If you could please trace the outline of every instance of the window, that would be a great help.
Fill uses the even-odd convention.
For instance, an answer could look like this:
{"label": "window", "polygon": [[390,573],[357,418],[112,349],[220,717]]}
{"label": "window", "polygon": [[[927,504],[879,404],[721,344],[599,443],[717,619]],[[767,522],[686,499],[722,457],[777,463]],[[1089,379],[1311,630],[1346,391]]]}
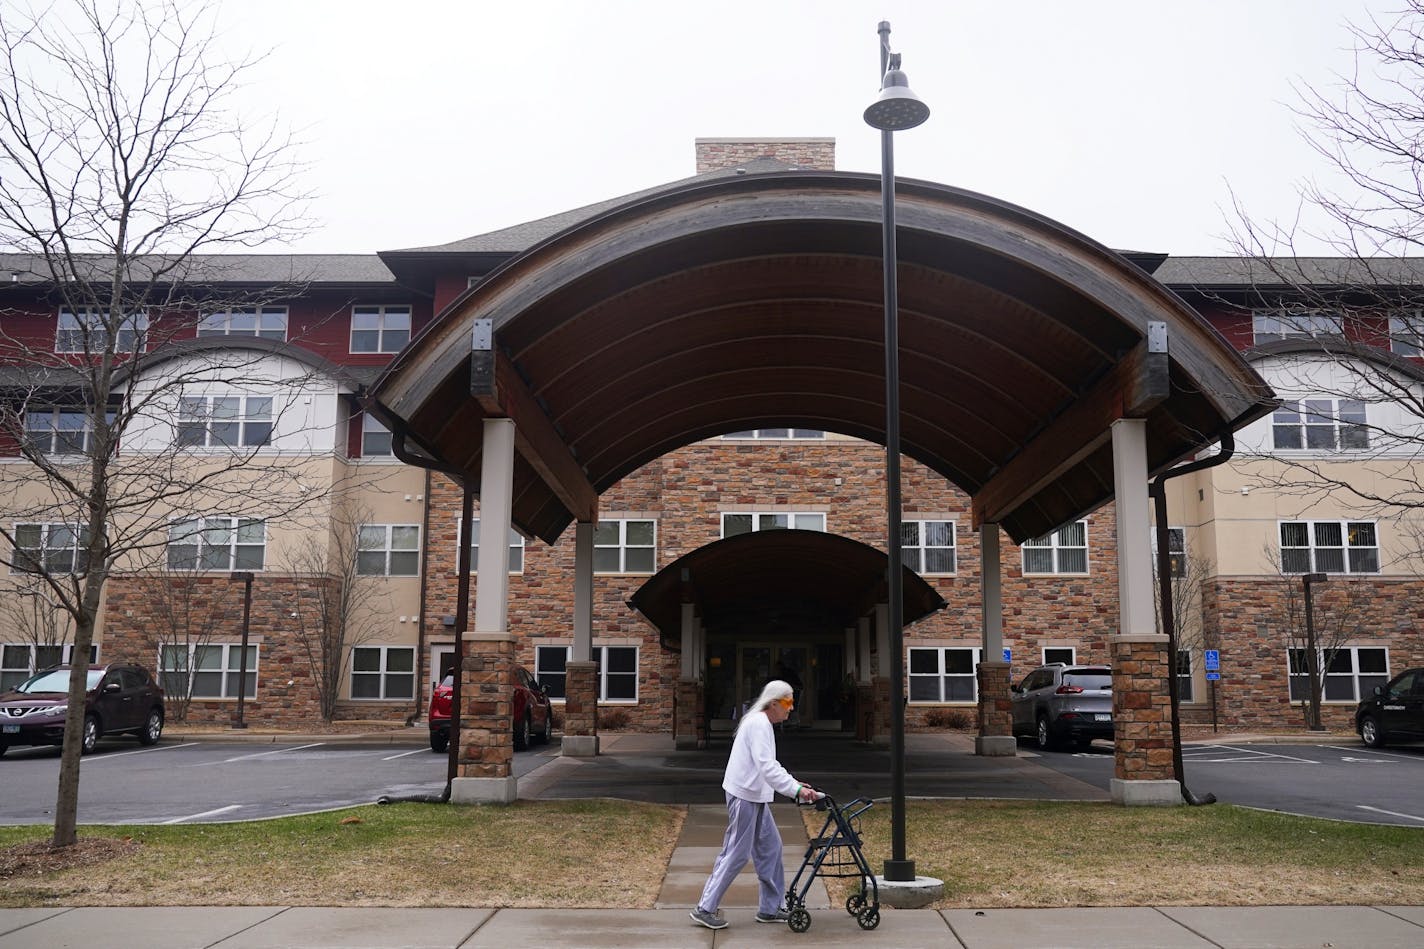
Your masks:
{"label": "window", "polygon": [[363,576],[416,576],[418,571],[419,539],[420,529],[418,525],[377,525],[361,525],[358,532],[357,574]]}
{"label": "window", "polygon": [[392,700],[413,698],[415,686],[414,649],[410,647],[382,647],[365,646],[352,648],[351,699],[371,699]]}
{"label": "window", "polygon": [[1390,349],[1397,355],[1411,357],[1424,356],[1424,310],[1401,310],[1389,317]]}
{"label": "window", "polygon": [[1176,672],[1178,687],[1178,697],[1181,702],[1194,702],[1194,683],[1192,661],[1192,652],[1188,649],[1178,649],[1177,654]]}
{"label": "window", "polygon": [[1082,574],[1088,571],[1087,552],[1086,521],[1078,521],[1041,538],[1026,541],[1022,547],[1023,559],[1023,573],[1028,574]]}
{"label": "window", "polygon": [[903,563],[920,574],[953,574],[956,570],[956,537],[954,521],[902,521],[901,529]]}
{"label": "window", "polygon": [[977,685],[975,667],[978,660],[979,648],[939,648],[913,647],[908,650],[909,657],[908,670],[908,701],[934,703],[977,701]]}
{"label": "window", "polygon": [[180,400],[177,444],[181,447],[259,447],[270,443],[273,428],[272,417],[273,399],[269,397],[245,396],[184,396]]}
{"label": "window", "polygon": [[[171,695],[224,699],[237,697],[242,670],[242,650],[240,644],[205,644],[201,645],[163,645],[160,650],[160,672],[163,688]],[[259,653],[257,644],[248,644],[244,698],[252,698],[257,691]]]}
{"label": "window", "polygon": [[1317,572],[1330,573],[1380,573],[1378,544],[1375,524],[1370,522],[1326,521],[1288,521],[1280,523],[1281,570],[1288,574]]}
{"label": "window", "polygon": [[785,428],[769,428],[734,432],[723,435],[723,439],[732,440],[808,439],[825,439],[825,432],[820,430]]}
{"label": "window", "polygon": [[[1181,527],[1167,527],[1167,534],[1169,569],[1169,576],[1176,578],[1185,577],[1187,564],[1186,559],[1185,529]],[[1152,560],[1154,578],[1157,574],[1158,535],[1155,525],[1151,532]]]}
{"label": "window", "polygon": [[236,308],[203,316],[197,327],[197,337],[234,336],[251,336],[285,342],[288,334],[288,314],[286,306],[256,306]]}
{"label": "window", "polygon": [[92,448],[92,422],[86,409],[79,406],[69,407],[47,407],[27,411],[25,418],[25,440],[31,451],[42,454],[75,455],[87,454]]}
{"label": "window", "polygon": [[656,522],[652,520],[599,520],[594,532],[593,568],[595,573],[612,574],[634,573],[649,574],[655,572],[655,560]]}
{"label": "window", "polygon": [[[513,574],[522,572],[524,555],[524,537],[511,527],[508,532],[509,554],[509,573]],[[472,522],[472,536],[470,556],[471,573],[475,573],[478,569],[478,553],[480,538],[480,520],[476,517]]]}
{"label": "window", "polygon": [[60,574],[84,573],[87,569],[89,533],[87,528],[59,523],[23,523],[14,525],[15,547],[11,557],[12,572]]}
{"label": "window", "polygon": [[[1325,668],[1322,690],[1322,700],[1329,702],[1354,703],[1371,694],[1375,686],[1386,684],[1389,680],[1387,648],[1381,647],[1340,647],[1331,654],[1323,650],[1317,657],[1318,667]],[[1306,649],[1293,648],[1289,650],[1290,697],[1291,701],[1308,701],[1310,694],[1309,672]]]}
{"label": "window", "polygon": [[782,529],[796,529],[822,531],[826,530],[824,513],[723,513],[722,518],[722,533],[724,538],[756,531]]}
{"label": "window", "polygon": [[[44,644],[13,643],[0,645],[0,691],[11,689],[37,672],[63,664],[67,664],[73,661],[73,644],[66,643]],[[99,650],[98,645],[91,645],[89,663],[97,663]]]}
{"label": "window", "polygon": [[1369,449],[1369,434],[1366,424],[1365,402],[1359,400],[1326,398],[1315,398],[1283,403],[1272,415],[1273,446],[1278,450],[1311,450],[1326,451]]}
{"label": "window", "polygon": [[[104,311],[79,309],[74,311],[64,310],[59,312],[55,349],[59,353],[83,353],[98,354],[107,351],[109,342],[109,328],[106,324],[110,315]],[[148,328],[148,317],[144,314],[129,314],[116,321],[117,336],[113,348],[116,353],[132,352],[143,348],[143,338]]]}
{"label": "window", "polygon": [[263,569],[265,554],[265,522],[260,519],[216,516],[170,522],[167,555],[169,569],[177,570],[207,570],[222,571]]}
{"label": "window", "polygon": [[1309,309],[1293,310],[1278,309],[1253,311],[1254,343],[1259,344],[1289,339],[1312,338],[1322,336],[1338,336],[1342,334],[1342,319],[1339,313],[1327,310]]}
{"label": "window", "polygon": [[361,453],[362,457],[388,457],[393,455],[392,436],[390,432],[379,420],[367,413],[363,415],[362,422]]}
{"label": "window", "polygon": [[410,306],[376,306],[366,305],[353,307],[350,349],[350,353],[395,353],[404,348],[411,338],[412,322]]}
{"label": "window", "polygon": [[[592,650],[592,657],[596,664],[598,684],[598,702],[636,702],[638,679],[638,646],[595,646]],[[566,669],[571,653],[572,646],[537,646],[535,661],[535,676],[551,699],[566,699]]]}
{"label": "window", "polygon": [[1067,665],[1073,665],[1076,661],[1076,652],[1075,647],[1044,647],[1042,651],[1042,664],[1046,665],[1056,663],[1063,663]]}

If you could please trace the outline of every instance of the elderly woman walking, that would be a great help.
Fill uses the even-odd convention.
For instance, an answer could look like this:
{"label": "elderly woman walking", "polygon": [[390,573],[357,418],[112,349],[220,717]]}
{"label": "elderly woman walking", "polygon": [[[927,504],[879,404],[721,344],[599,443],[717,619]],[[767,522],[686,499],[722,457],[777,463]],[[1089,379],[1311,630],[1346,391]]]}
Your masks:
{"label": "elderly woman walking", "polygon": [[717,910],[725,891],[749,860],[753,861],[759,882],[758,922],[777,923],[789,919],[783,905],[785,888],[781,837],[768,806],[777,792],[801,802],[812,802],[824,796],[793,778],[776,759],[773,726],[786,720],[794,706],[792,686],[783,680],[769,681],[760,696],[739,722],[722,783],[728,810],[728,824],[722,847],[699,901],[689,915],[695,922],[712,930],[727,927],[727,921]]}

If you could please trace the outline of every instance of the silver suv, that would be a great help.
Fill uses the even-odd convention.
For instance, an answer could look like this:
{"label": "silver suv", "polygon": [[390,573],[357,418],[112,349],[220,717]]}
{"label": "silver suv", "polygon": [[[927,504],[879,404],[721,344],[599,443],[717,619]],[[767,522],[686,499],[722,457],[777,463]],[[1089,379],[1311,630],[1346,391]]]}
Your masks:
{"label": "silver suv", "polygon": [[1053,663],[1034,669],[1019,684],[1011,686],[1012,722],[1013,735],[1031,735],[1040,749],[1048,750],[1069,742],[1079,748],[1085,747],[1095,738],[1111,739],[1114,735],[1110,668],[1102,665],[1073,665]]}

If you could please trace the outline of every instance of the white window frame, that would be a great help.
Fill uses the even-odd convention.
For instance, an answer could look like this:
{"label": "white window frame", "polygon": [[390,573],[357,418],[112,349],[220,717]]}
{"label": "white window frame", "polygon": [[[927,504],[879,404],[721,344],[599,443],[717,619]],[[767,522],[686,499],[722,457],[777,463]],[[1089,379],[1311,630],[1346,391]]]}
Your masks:
{"label": "white window frame", "polygon": [[[376,418],[369,413],[362,413],[362,422],[360,448],[361,458],[381,458],[394,457],[392,433]],[[377,446],[383,445],[383,449],[373,450],[373,438]]]}
{"label": "white window frame", "polygon": [[[351,700],[360,702],[375,701],[409,701],[415,697],[417,672],[415,662],[415,646],[361,644],[352,647],[349,695]],[[358,669],[357,653],[377,653],[377,668],[369,670]],[[375,680],[377,695],[357,695],[357,682],[367,682]],[[406,669],[391,669],[391,657],[404,653],[407,663]],[[408,681],[408,688],[403,692],[392,691],[393,680],[404,679]]]}
{"label": "white window frame", "polygon": [[1320,308],[1306,309],[1275,308],[1252,310],[1253,341],[1255,345],[1292,339],[1313,339],[1323,337],[1340,337],[1343,333],[1343,315],[1338,311]]}
{"label": "white window frame", "polygon": [[[634,645],[594,645],[590,656],[596,664],[597,688],[597,701],[601,704],[636,705],[639,700],[641,647]],[[572,646],[549,643],[540,643],[535,646],[535,666],[534,675],[547,692],[549,688],[546,677],[552,675],[564,676],[564,688],[555,690],[563,695],[550,694],[552,702],[565,702],[567,697],[567,664],[572,658]],[[609,673],[607,669],[607,650],[631,650],[633,654],[633,672]],[[621,682],[631,675],[633,697],[609,698],[609,675],[618,677]],[[559,650],[564,650],[564,670],[549,671],[541,662],[547,650],[551,656]]]}
{"label": "white window frame", "polygon": [[[978,702],[977,681],[977,667],[981,660],[981,647],[971,646],[916,645],[907,647],[906,656],[907,696],[915,696],[917,685],[921,686],[933,680],[937,698],[907,698],[910,705],[974,704]],[[968,652],[970,656],[969,673],[947,672],[945,659],[948,652]],[[959,683],[969,683],[970,698],[945,698],[947,679]],[[935,653],[935,667],[934,671],[914,672],[916,653]]]}
{"label": "white window frame", "polygon": [[[955,521],[946,519],[913,518],[902,520],[902,552],[905,564],[919,574],[929,576],[952,576],[957,574],[957,525]],[[947,551],[950,565],[948,570],[930,570],[925,567],[927,556],[932,551]],[[934,524],[948,528],[949,544],[927,544],[927,536]]]}
{"label": "white window frame", "polygon": [[[1278,538],[1282,573],[1290,575],[1319,572],[1337,575],[1379,575],[1381,567],[1378,523],[1373,521],[1331,520],[1280,520],[1278,524]],[[1287,525],[1306,525],[1307,543],[1286,545]],[[1338,528],[1341,541],[1339,545],[1320,542],[1321,529]],[[1351,543],[1363,533],[1363,528],[1368,528],[1373,540],[1371,544]],[[1322,562],[1322,553],[1339,551],[1340,569],[1334,569],[1333,557]],[[1305,552],[1306,564],[1300,552]]]}
{"label": "white window frame", "polygon": [[747,430],[728,433],[720,436],[724,440],[759,441],[770,440],[786,441],[825,440],[826,432],[822,430],[802,429],[784,427]]}
{"label": "white window frame", "polygon": [[[525,538],[510,526],[509,531],[509,575],[522,574],[524,569],[525,545]],[[480,517],[475,517],[472,522],[473,530],[473,541],[470,552],[470,571],[472,575],[478,572],[478,553],[480,533]],[[457,517],[457,537],[459,533],[461,520]]]}
{"label": "white window frame", "polygon": [[[408,304],[360,304],[352,306],[349,345],[349,352],[353,354],[394,354],[406,347],[413,336],[413,307]],[[375,348],[357,348],[357,333],[369,334],[374,332],[376,336]],[[375,326],[357,328],[358,317],[375,317]],[[403,329],[388,325],[394,317],[403,317],[405,325]]]}
{"label": "white window frame", "polygon": [[[233,393],[225,395],[186,395],[181,397],[175,442],[178,447],[189,450],[200,449],[230,450],[263,448],[271,445],[275,432],[275,397]],[[236,441],[224,441],[215,430],[218,425],[236,427]],[[235,410],[235,414],[217,415],[218,410],[226,412]],[[194,434],[201,434],[201,441],[193,439]]]}
{"label": "white window frame", "polygon": [[1178,698],[1181,703],[1195,703],[1194,692],[1194,659],[1193,650],[1186,648],[1178,648],[1177,653],[1177,659],[1176,672],[1178,684]]}
{"label": "white window frame", "polygon": [[1390,349],[1394,354],[1406,357],[1424,357],[1424,310],[1411,309],[1393,312],[1389,318]]}
{"label": "white window frame", "polygon": [[[1322,704],[1354,705],[1371,694],[1374,686],[1386,684],[1392,677],[1389,648],[1385,646],[1340,646],[1333,650],[1317,649],[1317,668],[1325,670],[1321,686]],[[1288,696],[1291,702],[1309,701],[1309,671],[1305,662],[1307,651],[1304,647],[1289,647],[1287,656]],[[1359,654],[1362,650],[1383,653],[1385,667],[1383,672],[1365,672],[1360,669]],[[1350,670],[1337,672],[1326,666],[1327,653],[1332,660],[1332,667],[1341,656],[1349,657]],[[1348,684],[1349,696],[1339,695],[1341,684]],[[1330,697],[1330,691],[1336,691],[1336,697]]]}
{"label": "white window frame", "polygon": [[[600,518],[594,530],[594,575],[651,575],[657,571],[657,520],[649,518]],[[630,544],[628,538],[630,525],[648,525],[652,532],[652,542],[648,544]],[[650,561],[647,566],[629,567],[629,553],[649,551]],[[611,550],[617,565],[600,565],[600,559],[606,560]]]}
{"label": "white window frame", "polygon": [[[10,573],[21,574],[73,575],[85,573],[87,568],[88,528],[82,525],[59,522],[20,522],[12,525],[12,535],[16,542],[10,553]],[[31,533],[38,528],[37,545],[21,545],[21,535]],[[67,556],[68,565],[54,564],[54,558],[61,555]],[[27,568],[26,563],[34,563],[33,569]],[[57,534],[64,542],[56,543]]]}
{"label": "white window frame", "polygon": [[[1076,647],[1072,646],[1043,646],[1041,649],[1041,665],[1047,665],[1053,662],[1064,662],[1068,665],[1075,665],[1077,661],[1076,658]],[[1060,651],[1067,650],[1069,658],[1066,661],[1061,659],[1050,659],[1049,656],[1050,651]]]}
{"label": "white window frame", "polygon": [[[358,527],[356,575],[364,577],[415,577],[419,575],[420,563],[420,524],[363,524]],[[372,566],[377,557],[380,562],[379,571]],[[409,562],[409,567],[402,566],[397,570],[397,557],[401,565]]]}
{"label": "white window frame", "polygon": [[[63,664],[70,664],[73,660],[74,643],[24,643],[0,642],[0,691],[7,691],[43,669]],[[41,663],[39,659],[40,650],[59,650],[58,661]],[[90,665],[98,662],[99,648],[96,643],[90,646]],[[11,661],[18,652],[25,655],[24,665],[16,665]]]}
{"label": "white window frame", "polygon": [[[1322,396],[1284,401],[1271,415],[1271,437],[1273,450],[1279,452],[1320,452],[1339,453],[1368,450],[1370,446],[1370,432],[1368,426],[1368,404],[1362,400]],[[1292,435],[1283,440],[1282,435]]]}
{"label": "white window frame", "polygon": [[[63,308],[59,310],[56,327],[55,352],[97,355],[108,350],[107,328],[103,322],[110,316],[108,311],[81,307],[73,309]],[[133,313],[121,317],[113,353],[132,353],[144,345],[149,326],[149,319],[147,313]],[[87,348],[85,343],[86,327],[88,338]]]}
{"label": "white window frame", "polygon": [[[168,526],[169,535],[165,552],[168,569],[201,572],[261,571],[265,568],[266,520],[259,518],[242,518],[219,515],[173,519]],[[187,566],[186,561],[174,563],[174,546],[195,548],[191,566]],[[226,551],[223,565],[204,566],[205,557],[218,550]],[[260,542],[252,541],[254,528],[261,534]],[[217,539],[224,533],[228,536],[225,542],[217,544]],[[182,543],[192,538],[192,543]]]}
{"label": "white window frame", "polygon": [[[752,525],[750,531],[738,531],[737,534],[778,529],[799,529],[826,532],[826,512],[776,510],[756,511],[742,511],[725,511],[721,513],[721,534],[723,538],[737,535],[727,533],[727,522],[729,517],[750,517]],[[785,523],[776,523],[780,518]]]}
{"label": "white window frame", "polygon": [[[55,405],[28,409],[25,414],[25,439],[31,450],[39,454],[62,456],[85,456],[91,451],[93,436],[93,418],[84,407]],[[81,422],[78,428],[63,428],[60,423],[67,418],[71,420],[77,416]],[[60,450],[73,444],[77,438],[78,450]],[[46,423],[41,426],[34,424],[42,420]]]}
{"label": "white window frame", "polygon": [[[1089,541],[1088,521],[1080,520],[1071,525],[1066,525],[1042,537],[1025,541],[1021,547],[1022,565],[1022,573],[1026,576],[1082,576],[1090,574]],[[1048,550],[1051,563],[1050,570],[1030,570],[1029,563],[1031,551]],[[1064,555],[1081,550],[1083,563],[1082,569],[1065,569],[1063,563]],[[1064,533],[1074,528],[1081,528],[1083,539],[1082,545],[1064,543]]]}
{"label": "white window frame", "polygon": [[[234,307],[224,311],[209,313],[202,316],[196,328],[196,334],[198,338],[229,336],[251,337],[283,342],[287,341],[289,332],[289,315],[287,306],[261,305],[260,306]],[[233,327],[234,317],[240,322],[250,319],[251,327]]]}
{"label": "white window frame", "polygon": [[[207,642],[198,644],[166,643],[160,645],[158,661],[158,680],[170,694],[190,695],[193,700],[236,701],[242,672],[241,661],[241,642]],[[249,661],[247,665],[245,699],[253,699],[259,690],[260,643],[249,642],[248,647]],[[216,694],[199,692],[196,683],[199,674],[211,676],[217,674],[221,687]],[[219,650],[219,665],[215,668],[198,668],[195,657],[200,649],[210,656],[212,650]],[[185,689],[176,692],[169,684],[169,676],[184,676]],[[170,667],[169,657],[182,657],[182,666]]]}

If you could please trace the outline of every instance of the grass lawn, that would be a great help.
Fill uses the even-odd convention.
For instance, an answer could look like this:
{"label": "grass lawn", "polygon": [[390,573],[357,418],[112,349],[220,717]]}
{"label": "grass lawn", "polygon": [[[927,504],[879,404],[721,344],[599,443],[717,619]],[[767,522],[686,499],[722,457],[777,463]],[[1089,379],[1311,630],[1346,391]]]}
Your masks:
{"label": "grass lawn", "polygon": [[[1174,904],[1179,905],[1417,904],[1424,902],[1424,828],[1356,824],[1296,817],[1224,805],[1204,807],[1129,808],[1103,803],[1008,801],[908,801],[906,808],[906,857],[916,862],[916,873],[945,881],[945,898],[934,907],[1031,907]],[[877,803],[861,820],[864,855],[877,873],[892,853],[889,804]],[[809,809],[803,814],[810,833],[819,833],[825,816]],[[834,906],[844,901],[848,881],[830,880]]]}
{"label": "grass lawn", "polygon": [[[509,806],[389,805],[251,823],[83,827],[80,847],[49,853],[47,827],[0,827],[0,906],[102,905],[343,905],[350,906],[653,907],[685,817],[684,807],[607,800],[519,802]],[[1424,904],[1424,830],[1297,818],[1226,806],[1129,809],[1095,802],[911,801],[907,807],[907,852],[920,873],[945,880],[947,896],[936,907],[1188,904]],[[890,809],[882,802],[861,819],[866,855],[876,872],[890,854]],[[847,896],[846,881],[827,880],[837,905]],[[818,831],[823,814],[802,811],[812,831]]]}

